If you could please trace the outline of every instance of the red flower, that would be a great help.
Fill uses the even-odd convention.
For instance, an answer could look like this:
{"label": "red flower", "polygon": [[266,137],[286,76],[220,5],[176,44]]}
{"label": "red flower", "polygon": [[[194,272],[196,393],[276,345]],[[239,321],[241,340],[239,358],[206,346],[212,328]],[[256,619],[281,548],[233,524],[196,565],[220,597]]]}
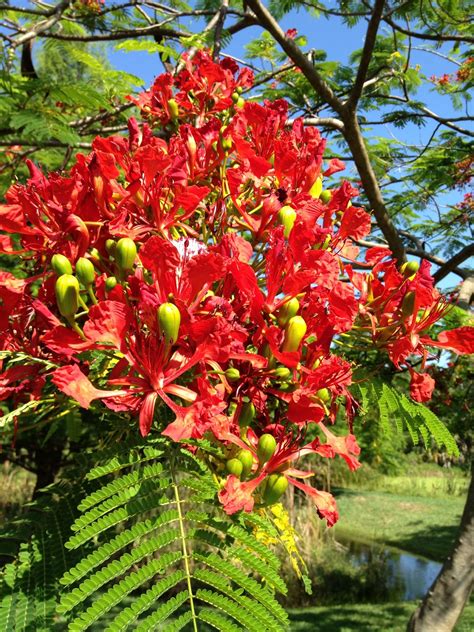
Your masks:
{"label": "red flower", "polygon": [[424,402],[430,400],[435,386],[435,380],[431,376],[426,373],[420,374],[411,369],[410,370],[411,377],[410,386],[410,394],[413,400],[420,402]]}
{"label": "red flower", "polygon": [[[194,444],[204,437],[217,449],[207,464],[222,479],[224,456],[248,450],[244,481],[232,475],[223,480],[219,498],[226,512],[249,511],[276,497],[266,494],[266,479],[294,484],[311,496],[318,512],[331,526],[338,519],[334,497],[299,481],[313,475],[300,465],[306,455],[344,459],[351,471],[359,467],[359,448],[351,426],[358,405],[349,391],[353,366],[337,353],[346,345],[386,351],[396,368],[410,367],[412,398],[426,402],[435,386],[431,376],[411,370],[410,355],[421,356],[423,366],[432,346],[463,354],[474,351],[474,330],[466,326],[430,337],[429,330],[448,311],[447,301],[435,288],[428,262],[399,269],[387,248],[368,248],[360,262],[357,242],[371,231],[370,213],[352,202],[360,193],[347,181],[332,187],[326,180],[345,167],[338,158],[323,164],[325,141],[315,127],[305,128],[302,118],[289,125],[287,102],[247,103],[241,94],[252,85],[252,73],[230,59],[214,60],[208,51],[198,51],[194,57],[185,53],[179,73],[160,75],[150,90],[133,99],[150,124],[129,120],[129,135],[95,139],[89,155],[78,155],[69,173],[45,175],[29,161],[30,177],[26,186],[13,184],[0,211],[0,251],[29,261],[30,278],[19,279],[6,272],[0,274],[0,330],[3,361],[0,373],[0,398],[14,406],[59,391],[87,408],[97,399],[110,409],[132,414],[143,437],[154,430],[174,441]],[[56,304],[57,260],[78,279],[67,307]],[[259,456],[258,441],[264,433],[276,450],[265,460]],[[337,437],[329,426],[345,414],[349,430]],[[311,423],[319,425],[320,438],[307,443],[304,438]],[[15,355],[29,359],[21,365]],[[155,124],[166,134],[156,135]]]}

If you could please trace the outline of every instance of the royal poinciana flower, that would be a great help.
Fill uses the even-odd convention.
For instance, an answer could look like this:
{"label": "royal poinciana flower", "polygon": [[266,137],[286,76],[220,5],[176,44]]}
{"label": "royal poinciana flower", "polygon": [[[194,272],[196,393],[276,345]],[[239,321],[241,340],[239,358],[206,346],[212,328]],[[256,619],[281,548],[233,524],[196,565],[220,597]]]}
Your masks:
{"label": "royal poinciana flower", "polygon": [[[434,341],[428,330],[448,309],[445,300],[434,287],[428,264],[399,268],[385,248],[367,250],[361,262],[356,243],[371,231],[370,213],[355,203],[359,192],[349,182],[331,183],[330,177],[345,167],[339,159],[324,161],[325,142],[316,128],[305,128],[301,119],[289,124],[286,102],[246,103],[241,95],[252,83],[251,73],[227,59],[215,62],[206,51],[184,55],[181,72],[159,76],[150,90],[132,99],[148,122],[142,125],[130,118],[128,136],[96,137],[90,155],[79,155],[69,174],[45,174],[29,161],[30,178],[26,185],[13,184],[0,211],[1,249],[24,260],[29,276],[21,280],[8,273],[0,273],[0,330],[3,352],[30,358],[21,365],[5,363],[0,374],[0,399],[20,403],[58,391],[84,408],[97,405],[134,418],[143,437],[155,432],[193,447],[203,438],[214,445],[214,457],[206,461],[221,483],[219,498],[227,514],[276,503],[290,483],[307,493],[330,526],[338,519],[334,497],[309,485],[305,457],[343,458],[351,470],[359,467],[359,448],[351,427],[357,404],[350,392],[353,366],[339,351],[348,339],[386,351],[397,369],[410,368],[412,399],[426,401],[435,386],[429,374],[414,372],[409,360],[418,354],[425,363],[430,346],[462,353],[472,351],[472,328],[441,332]],[[338,435],[330,429],[340,409],[344,408],[349,431]]]}

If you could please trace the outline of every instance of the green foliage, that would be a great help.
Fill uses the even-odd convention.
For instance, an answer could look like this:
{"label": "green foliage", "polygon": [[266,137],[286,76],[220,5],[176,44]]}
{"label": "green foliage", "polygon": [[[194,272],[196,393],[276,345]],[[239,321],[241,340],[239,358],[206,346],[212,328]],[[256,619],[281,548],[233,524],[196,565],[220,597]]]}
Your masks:
{"label": "green foliage", "polygon": [[361,382],[354,384],[353,389],[354,394],[361,404],[360,414],[365,415],[370,410],[376,409],[378,413],[378,422],[386,436],[392,435],[394,431],[400,433],[407,430],[414,444],[418,444],[421,438],[426,448],[430,445],[430,437],[441,447],[445,447],[448,454],[457,456],[459,451],[455,440],[444,423],[428,408],[422,404],[415,403],[404,394],[399,392],[392,386],[374,378],[369,382]]}
{"label": "green foliage", "polygon": [[0,626],[2,630],[22,631],[31,630],[48,632],[55,629],[56,614],[57,584],[58,578],[77,560],[77,555],[64,549],[63,545],[69,534],[70,525],[78,513],[76,508],[77,500],[85,491],[83,486],[77,483],[80,477],[72,477],[46,489],[38,500],[27,505],[26,512],[18,518],[9,522],[0,533],[0,554],[3,561],[7,561],[0,579]]}
{"label": "green foliage", "polygon": [[[188,452],[159,440],[145,446],[117,451],[90,471],[85,478],[87,492],[78,503],[78,486],[67,484],[51,488],[46,499],[31,508],[42,517],[39,521],[25,520],[29,530],[17,556],[5,569],[2,593],[2,629],[54,629],[53,617],[59,615],[72,631],[86,630],[97,626],[109,632],[128,629],[147,630],[166,624],[166,629],[179,629],[188,622],[205,622],[220,630],[286,630],[287,615],[275,598],[275,592],[287,592],[279,574],[279,561],[275,554],[256,538],[255,521],[244,518],[231,520],[214,511],[216,484],[204,466]],[[256,519],[259,531],[269,521],[262,515]],[[7,542],[13,528],[18,533],[18,525],[12,525],[2,541]]]}

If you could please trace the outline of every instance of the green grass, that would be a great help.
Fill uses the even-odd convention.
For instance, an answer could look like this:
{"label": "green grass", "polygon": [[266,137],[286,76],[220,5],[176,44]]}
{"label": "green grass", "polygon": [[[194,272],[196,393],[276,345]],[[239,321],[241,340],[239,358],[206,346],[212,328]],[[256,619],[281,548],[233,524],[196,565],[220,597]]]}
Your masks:
{"label": "green grass", "polygon": [[333,463],[333,486],[347,489],[381,491],[403,495],[439,497],[465,496],[470,483],[469,472],[457,466],[449,468],[444,468],[432,463],[417,462],[410,455],[401,457],[399,473],[383,474],[367,465],[354,472],[349,472],[339,463],[336,468]]}
{"label": "green grass", "polygon": [[[408,621],[416,606],[414,602],[404,602],[402,603],[368,604],[360,605],[341,605],[317,608],[308,608],[289,611],[291,624],[290,628],[291,632],[344,632],[348,631],[365,632],[404,632]],[[465,609],[457,626],[453,629],[457,632],[471,632],[474,628],[474,604],[469,604]]]}
{"label": "green grass", "polygon": [[466,496],[469,484],[469,478],[458,476],[406,476],[383,476],[379,488],[390,493],[396,493],[405,495],[439,497]]}
{"label": "green grass", "polygon": [[374,491],[334,490],[339,507],[340,519],[335,528],[336,536],[366,542],[376,542],[383,543],[442,562],[450,551],[455,539],[465,501],[463,497],[417,497]]}

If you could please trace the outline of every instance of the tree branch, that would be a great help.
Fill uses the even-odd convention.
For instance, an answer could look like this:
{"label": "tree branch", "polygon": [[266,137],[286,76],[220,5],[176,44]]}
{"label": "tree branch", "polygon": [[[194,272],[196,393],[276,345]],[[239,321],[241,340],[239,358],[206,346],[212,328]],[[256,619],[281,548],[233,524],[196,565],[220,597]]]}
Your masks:
{"label": "tree branch", "polygon": [[309,82],[316,91],[336,112],[340,113],[343,109],[343,105],[326,82],[317,71],[313,64],[292,39],[287,37],[277,22],[262,3],[258,0],[247,0],[247,4],[255,14],[261,26],[269,32],[293,61],[302,71]]}
{"label": "tree branch", "polygon": [[39,35],[50,28],[60,20],[65,10],[70,6],[71,0],[62,0],[60,3],[44,14],[51,16],[46,19],[35,24],[31,29],[27,31],[20,37],[14,40],[12,44],[14,48],[22,45]]}
{"label": "tree branch", "polygon": [[434,275],[433,274],[436,284],[440,281],[445,277],[451,272],[455,271],[458,265],[470,257],[474,255],[474,244],[468,244],[449,260],[444,263],[437,271]]}
{"label": "tree branch", "polygon": [[368,26],[363,49],[355,81],[350,95],[346,105],[350,110],[354,111],[361,96],[374,48],[376,42],[377,34],[386,0],[376,0]]}
{"label": "tree branch", "polygon": [[[185,32],[167,28],[157,25],[151,25],[151,26],[134,29],[128,29],[113,31],[109,33],[84,35],[56,33],[46,33],[44,32],[38,33],[38,37],[68,41],[88,42],[103,41],[112,41],[138,37],[154,36],[155,35],[177,39],[190,35]],[[14,41],[16,46],[17,40]]]}
{"label": "tree branch", "polygon": [[213,59],[215,60],[219,55],[222,43],[222,34],[227,13],[229,4],[229,0],[221,0],[221,6],[219,12],[218,17],[215,28],[214,36]]}
{"label": "tree branch", "polygon": [[84,149],[90,149],[93,145],[88,142],[83,142],[67,143],[56,140],[31,141],[27,139],[15,138],[7,141],[0,141],[0,146],[9,147],[13,145],[17,145],[25,147],[29,147],[39,149],[47,147],[68,147]]}
{"label": "tree branch", "polygon": [[[318,126],[327,127],[340,130],[341,132],[344,128],[344,124],[341,120],[331,117],[309,117],[303,119],[304,125],[311,126]],[[293,125],[295,119],[288,119],[286,124],[289,126]]]}
{"label": "tree branch", "polygon": [[394,223],[388,214],[378,181],[371,162],[357,119],[357,114],[354,112],[347,115],[344,112],[341,117],[344,124],[344,128],[343,133],[353,156],[366,195],[370,203],[374,215],[378,225],[384,236],[395,258],[401,263],[405,262],[406,258],[405,249],[403,242]]}
{"label": "tree branch", "polygon": [[474,294],[474,276],[468,276],[462,283],[459,292],[457,305],[462,308],[466,310],[470,308],[472,302],[472,298]]}
{"label": "tree branch", "polygon": [[453,35],[433,34],[416,32],[406,28],[402,27],[394,22],[390,17],[384,15],[383,20],[384,21],[395,30],[416,39],[423,39],[438,42],[448,42],[450,41],[457,42],[474,43],[474,37],[466,36]]}
{"label": "tree branch", "polygon": [[348,109],[334,93],[330,87],[320,75],[312,63],[292,39],[286,37],[280,26],[259,0],[247,0],[247,4],[254,12],[261,26],[269,32],[293,61],[301,70],[318,95],[328,103],[339,115],[344,125],[343,132],[352,154],[362,182],[363,187],[369,201],[378,224],[386,239],[395,258],[402,264],[406,259],[404,245],[387,211],[376,176],[371,163],[357,119],[355,111]]}

